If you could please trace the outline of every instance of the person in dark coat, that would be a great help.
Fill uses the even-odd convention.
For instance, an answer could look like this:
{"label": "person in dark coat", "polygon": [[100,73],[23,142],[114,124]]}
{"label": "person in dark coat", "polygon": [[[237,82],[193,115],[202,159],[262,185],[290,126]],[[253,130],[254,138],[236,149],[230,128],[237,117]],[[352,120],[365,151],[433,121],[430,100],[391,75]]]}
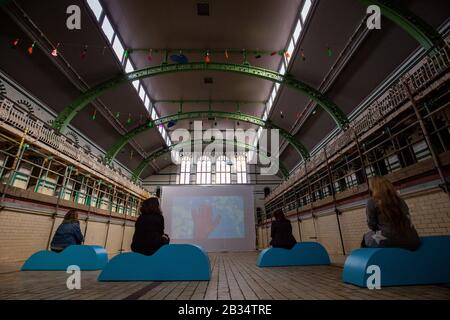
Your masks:
{"label": "person in dark coat", "polygon": [[275,221],[272,222],[271,227],[271,237],[272,239],[270,243],[272,247],[277,248],[292,249],[295,245],[297,243],[296,240],[292,234],[292,228],[291,223],[285,216],[282,209],[278,209],[278,210],[274,212]]}
{"label": "person in dark coat", "polygon": [[140,210],[141,215],[138,218],[135,224],[135,230],[132,241],[131,248],[132,252],[140,253],[148,256],[153,254],[162,246],[170,242],[168,235],[164,234],[164,218],[161,211],[158,198],[149,198],[142,203]]}
{"label": "person in dark coat", "polygon": [[80,228],[77,211],[71,210],[66,213],[63,221],[56,231],[53,237],[51,244],[51,250],[54,252],[59,252],[63,251],[67,247],[73,245],[78,245],[82,244],[84,240]]}
{"label": "person in dark coat", "polygon": [[385,178],[381,177],[374,177],[369,181],[371,198],[368,200],[366,209],[367,221],[370,231],[364,235],[361,247],[396,247],[411,250],[416,250],[420,245],[420,239],[416,230],[412,223],[407,204],[398,194],[391,182]]}

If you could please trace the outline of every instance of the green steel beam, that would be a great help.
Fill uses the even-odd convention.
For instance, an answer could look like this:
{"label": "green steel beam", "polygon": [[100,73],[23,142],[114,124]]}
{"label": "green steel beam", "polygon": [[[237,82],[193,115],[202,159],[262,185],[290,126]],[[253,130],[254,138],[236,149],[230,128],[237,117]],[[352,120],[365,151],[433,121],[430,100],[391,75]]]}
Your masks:
{"label": "green steel beam", "polygon": [[137,127],[119,139],[107,152],[105,156],[105,161],[107,164],[111,163],[123,147],[134,137],[141,133],[150,129],[169,122],[190,119],[215,118],[221,118],[235,120],[253,124],[268,129],[278,129],[281,136],[287,140],[297,151],[303,159],[309,158],[309,152],[305,146],[299,142],[295,140],[293,136],[283,129],[275,125],[268,121],[264,121],[257,117],[237,112],[227,112],[210,110],[208,111],[200,111],[180,113],[174,115],[163,117],[155,121],[151,120],[146,124]]}
{"label": "green steel beam", "polygon": [[[196,143],[201,143],[206,144],[214,141],[194,140],[190,141],[182,142],[177,144],[173,144],[173,145],[154,152],[141,162],[138,166],[133,173],[132,178],[133,181],[137,181],[140,177],[150,162],[157,158],[178,148],[183,148],[184,146],[188,146]],[[224,140],[225,144],[232,145],[243,148],[248,151],[258,152],[258,148],[247,144],[229,140]],[[280,171],[285,179],[289,177],[289,172],[282,162],[280,160],[279,167]],[[265,159],[270,159],[270,158],[262,154]]]}
{"label": "green steel beam", "polygon": [[343,128],[348,125],[348,120],[344,112],[330,100],[317,90],[304,83],[299,81],[288,75],[282,75],[276,72],[248,65],[217,63],[212,63],[197,62],[185,64],[164,64],[139,70],[111,79],[87,91],[66,107],[58,115],[53,124],[54,129],[60,132],[66,129],[69,124],[76,115],[80,111],[91,102],[106,92],[124,83],[155,76],[160,75],[179,72],[206,71],[217,71],[238,73],[267,80],[273,82],[287,85],[301,92],[317,103],[331,115],[339,127]]}
{"label": "green steel beam", "polygon": [[406,8],[398,4],[398,1],[388,0],[357,0],[365,5],[376,5],[380,7],[382,15],[394,22],[408,33],[419,42],[421,46],[428,50],[435,48],[438,44],[443,42],[441,34],[419,17]]}
{"label": "green steel beam", "polygon": [[207,53],[212,54],[216,54],[225,55],[225,51],[230,55],[245,55],[243,54],[252,55],[272,55],[276,54],[281,55],[287,51],[285,49],[269,50],[250,49],[216,48],[207,49],[197,48],[128,48],[128,54],[139,52],[157,54],[161,53],[162,54],[180,53],[185,54],[198,54],[203,55]]}

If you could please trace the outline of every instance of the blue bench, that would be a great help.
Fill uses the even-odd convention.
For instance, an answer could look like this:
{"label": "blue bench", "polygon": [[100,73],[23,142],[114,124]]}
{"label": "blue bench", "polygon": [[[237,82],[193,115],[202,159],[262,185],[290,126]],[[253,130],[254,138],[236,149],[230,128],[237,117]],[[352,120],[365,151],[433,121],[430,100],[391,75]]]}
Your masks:
{"label": "blue bench", "polygon": [[326,249],[321,244],[314,242],[303,242],[301,243],[297,243],[292,249],[270,248],[263,250],[258,257],[257,264],[258,267],[271,267],[294,266],[323,265],[330,265],[330,259]]}
{"label": "blue bench", "polygon": [[82,270],[101,270],[108,262],[108,256],[106,251],[102,246],[80,245],[74,245],[66,248],[63,252],[57,253],[45,250],[37,252],[27,259],[20,271],[57,271],[62,270],[66,271],[69,266],[74,265],[78,266]]}
{"label": "blue bench", "polygon": [[198,281],[210,279],[210,265],[207,253],[199,246],[187,244],[172,244],[163,246],[154,254],[150,256],[146,256],[138,253],[124,253],[116,256],[107,264],[97,279],[100,281]]}
{"label": "blue bench", "polygon": [[380,270],[381,286],[414,285],[431,284],[450,283],[450,236],[434,236],[421,238],[421,246],[416,251],[412,251],[396,248],[365,248],[354,250],[346,260],[343,272],[343,281],[361,287],[366,287],[368,277],[367,268],[372,265],[379,266]]}

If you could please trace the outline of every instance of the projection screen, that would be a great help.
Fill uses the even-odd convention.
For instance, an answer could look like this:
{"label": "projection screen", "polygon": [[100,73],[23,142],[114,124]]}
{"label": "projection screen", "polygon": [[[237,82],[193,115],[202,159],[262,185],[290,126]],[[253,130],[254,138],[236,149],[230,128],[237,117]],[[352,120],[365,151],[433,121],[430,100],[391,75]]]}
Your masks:
{"label": "projection screen", "polygon": [[255,249],[255,233],[253,187],[234,185],[230,186],[171,186],[163,187],[162,194],[162,209],[165,220],[165,232],[171,237],[171,243],[184,243],[197,244],[207,251],[246,251]]}

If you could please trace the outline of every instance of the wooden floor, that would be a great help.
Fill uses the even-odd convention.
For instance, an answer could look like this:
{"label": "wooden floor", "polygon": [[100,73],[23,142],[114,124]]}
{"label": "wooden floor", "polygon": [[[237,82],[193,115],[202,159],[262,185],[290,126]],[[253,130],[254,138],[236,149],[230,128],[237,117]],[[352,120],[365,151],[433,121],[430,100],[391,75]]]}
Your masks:
{"label": "wooden floor", "polygon": [[135,299],[226,300],[242,299],[254,300],[261,299],[265,300],[280,299],[341,299],[350,300],[373,299],[450,299],[450,285],[432,286],[415,286],[386,288],[371,291],[342,283],[341,278],[342,268],[335,266],[295,267],[258,269],[255,264],[258,252],[250,253],[222,253],[210,254],[212,270],[212,277],[210,281],[178,282],[97,282],[98,272],[82,272],[81,282],[82,290],[70,290],[66,289],[67,272],[21,272],[8,270],[0,268],[0,299],[34,299],[86,299],[90,300],[97,299],[107,300],[114,299]]}

